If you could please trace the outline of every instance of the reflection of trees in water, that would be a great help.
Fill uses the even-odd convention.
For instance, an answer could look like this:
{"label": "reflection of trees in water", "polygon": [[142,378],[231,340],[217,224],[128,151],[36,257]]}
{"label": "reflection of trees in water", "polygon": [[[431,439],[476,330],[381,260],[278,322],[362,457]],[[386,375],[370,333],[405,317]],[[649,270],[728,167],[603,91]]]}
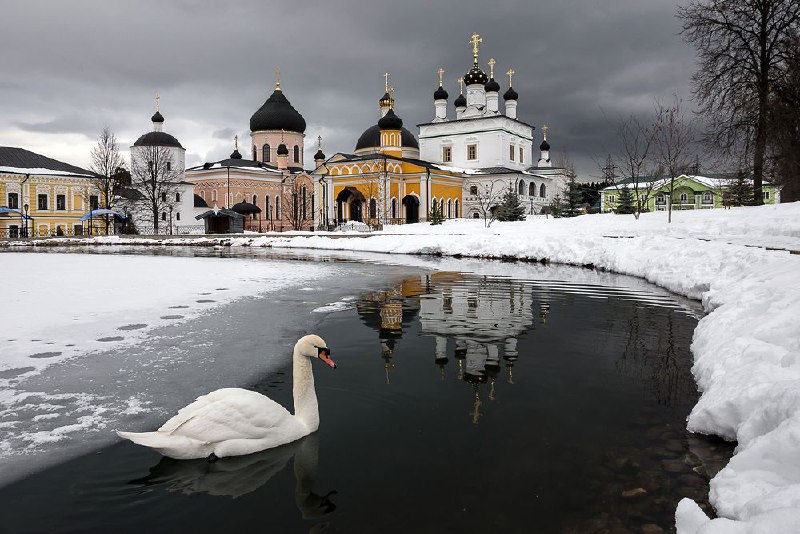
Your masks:
{"label": "reflection of trees in water", "polygon": [[647,382],[650,390],[658,404],[670,406],[679,398],[686,398],[687,393],[693,391],[693,383],[690,371],[690,358],[680,358],[676,345],[675,318],[675,311],[668,308],[659,308],[652,306],[643,307],[633,304],[630,309],[627,322],[616,322],[627,326],[624,348],[615,362],[615,368],[620,374],[636,377]]}

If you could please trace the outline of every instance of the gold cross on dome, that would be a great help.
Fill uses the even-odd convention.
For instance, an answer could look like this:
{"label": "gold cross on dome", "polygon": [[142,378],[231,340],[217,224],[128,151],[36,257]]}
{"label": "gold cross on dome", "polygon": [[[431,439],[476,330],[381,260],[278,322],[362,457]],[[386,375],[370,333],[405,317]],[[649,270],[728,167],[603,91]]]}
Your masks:
{"label": "gold cross on dome", "polygon": [[546,141],[547,139],[547,130],[550,128],[546,125],[547,124],[543,125],[541,129],[543,133],[543,140]]}
{"label": "gold cross on dome", "polygon": [[509,79],[509,88],[512,84],[512,78],[515,73],[516,72],[512,69],[510,69],[505,73],[508,75]]}
{"label": "gold cross on dome", "polygon": [[482,43],[482,38],[477,33],[473,33],[471,37],[470,42],[473,46],[473,54],[475,59],[477,60],[478,55],[479,51],[479,43]]}
{"label": "gold cross on dome", "polygon": [[389,84],[388,80],[390,76],[390,73],[386,72],[384,73],[385,83],[385,92],[388,93],[389,91]]}
{"label": "gold cross on dome", "polygon": [[496,62],[494,58],[492,58],[488,61],[488,65],[490,66],[490,78],[494,78],[494,67],[496,63]]}
{"label": "gold cross on dome", "polygon": [[318,150],[321,150],[321,144],[322,140],[321,135],[318,135]]}
{"label": "gold cross on dome", "polygon": [[460,88],[460,94],[463,94],[463,77],[459,77],[457,81],[458,81]]}
{"label": "gold cross on dome", "polygon": [[235,150],[239,151],[238,150],[238,135],[235,135],[234,139],[235,141]]}
{"label": "gold cross on dome", "polygon": [[156,107],[157,113],[159,110],[159,103],[160,97],[158,93],[156,95]]}
{"label": "gold cross on dome", "polygon": [[276,85],[276,89],[280,89],[280,81],[281,71],[280,67],[276,67],[275,70]]}
{"label": "gold cross on dome", "polygon": [[446,72],[441,68],[443,67],[439,67],[437,71],[439,78],[439,86],[442,86],[442,81],[444,72]]}

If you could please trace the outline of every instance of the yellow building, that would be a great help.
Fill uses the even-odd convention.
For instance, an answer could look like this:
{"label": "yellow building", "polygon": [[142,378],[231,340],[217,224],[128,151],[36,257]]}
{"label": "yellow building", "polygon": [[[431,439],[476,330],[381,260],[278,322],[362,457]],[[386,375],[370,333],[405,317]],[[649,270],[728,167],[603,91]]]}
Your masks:
{"label": "yellow building", "polygon": [[317,195],[323,199],[318,217],[321,224],[340,224],[347,221],[362,221],[372,226],[421,222],[426,220],[435,201],[445,218],[462,217],[463,175],[440,165],[419,159],[419,147],[413,135],[403,127],[403,122],[394,112],[394,100],[387,82],[387,92],[380,101],[381,117],[377,124],[367,129],[359,138],[354,154],[338,153],[326,160],[320,150],[316,156]]}
{"label": "yellow building", "polygon": [[[90,205],[97,208],[99,204],[98,178],[90,171],[37,154],[21,148],[11,147],[0,147],[0,208],[4,208],[0,214],[0,238],[28,236],[32,237],[82,235],[89,232],[89,221],[82,222],[81,218],[89,211]],[[93,220],[94,233],[98,233],[104,225],[103,220]]]}

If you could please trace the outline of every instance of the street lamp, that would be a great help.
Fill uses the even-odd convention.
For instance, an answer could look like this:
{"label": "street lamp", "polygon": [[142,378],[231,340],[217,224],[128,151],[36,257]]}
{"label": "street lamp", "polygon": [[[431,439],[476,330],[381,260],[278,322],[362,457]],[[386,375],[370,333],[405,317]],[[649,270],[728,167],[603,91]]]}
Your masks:
{"label": "street lamp", "polygon": [[25,203],[24,206],[24,236],[22,236],[28,238],[28,216],[29,204]]}

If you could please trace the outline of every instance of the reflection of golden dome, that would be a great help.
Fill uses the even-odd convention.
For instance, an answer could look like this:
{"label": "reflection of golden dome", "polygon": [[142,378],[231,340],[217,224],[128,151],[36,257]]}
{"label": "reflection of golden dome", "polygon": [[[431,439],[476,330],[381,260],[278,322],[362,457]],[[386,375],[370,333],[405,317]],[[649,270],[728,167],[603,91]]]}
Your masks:
{"label": "reflection of golden dome", "polygon": [[381,305],[380,315],[381,317],[381,329],[392,331],[400,331],[402,328],[402,304],[398,302],[390,302]]}

